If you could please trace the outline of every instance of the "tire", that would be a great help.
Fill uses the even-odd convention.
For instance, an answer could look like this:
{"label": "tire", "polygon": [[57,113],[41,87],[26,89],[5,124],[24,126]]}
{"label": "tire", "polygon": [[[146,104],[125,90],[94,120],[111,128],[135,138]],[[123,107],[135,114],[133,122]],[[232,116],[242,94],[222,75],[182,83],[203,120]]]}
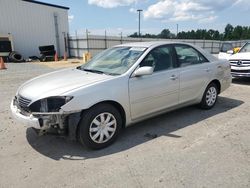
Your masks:
{"label": "tire", "polygon": [[80,143],[86,146],[91,149],[101,149],[106,147],[112,144],[115,140],[119,134],[122,126],[122,120],[121,115],[117,109],[113,106],[109,104],[99,104],[89,109],[88,111],[84,112],[84,113],[81,119],[78,130],[78,134]]}
{"label": "tire", "polygon": [[212,83],[209,84],[206,89],[203,95],[202,102],[201,100],[200,107],[203,109],[209,109],[213,108],[216,103],[218,96],[218,88],[216,84],[212,82]]}
{"label": "tire", "polygon": [[17,52],[14,51],[9,54],[9,58],[11,62],[18,62],[16,63],[20,62],[23,62],[24,60],[22,56],[22,55]]}

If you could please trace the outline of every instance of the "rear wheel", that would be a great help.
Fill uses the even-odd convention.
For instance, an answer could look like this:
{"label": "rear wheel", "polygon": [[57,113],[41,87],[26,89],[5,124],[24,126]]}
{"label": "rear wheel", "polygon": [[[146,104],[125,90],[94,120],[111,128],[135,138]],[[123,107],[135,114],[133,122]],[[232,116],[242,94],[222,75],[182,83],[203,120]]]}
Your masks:
{"label": "rear wheel", "polygon": [[94,149],[100,149],[106,147],[114,142],[118,135],[121,129],[122,125],[122,120],[121,116],[119,112],[116,108],[109,104],[100,104],[93,107],[86,112],[84,113],[79,126],[80,126],[78,130],[79,138],[80,142],[84,145],[85,145],[89,148]]}
{"label": "rear wheel", "polygon": [[200,106],[201,108],[206,109],[211,109],[215,104],[217,100],[218,94],[218,89],[216,84],[214,83],[210,83],[207,87],[203,95],[202,102],[201,100]]}

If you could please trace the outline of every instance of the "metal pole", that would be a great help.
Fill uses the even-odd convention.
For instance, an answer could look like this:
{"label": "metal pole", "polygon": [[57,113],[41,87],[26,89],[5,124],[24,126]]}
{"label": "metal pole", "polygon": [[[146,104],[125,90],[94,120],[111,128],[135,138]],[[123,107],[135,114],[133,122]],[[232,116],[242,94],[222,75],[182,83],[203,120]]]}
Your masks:
{"label": "metal pole", "polygon": [[55,31],[56,43],[56,47],[57,51],[56,49],[58,56],[62,55],[60,53],[60,43],[59,34],[58,21],[58,17],[56,13],[54,13],[54,21]]}
{"label": "metal pole", "polygon": [[136,10],[138,11],[139,17],[139,23],[138,34],[139,38],[141,35],[140,30],[140,26],[141,12],[144,10],[141,9]]}
{"label": "metal pole", "polygon": [[214,51],[214,41],[212,41],[211,52],[213,55]]}
{"label": "metal pole", "polygon": [[122,32],[120,33],[121,37],[121,45],[123,43],[123,39]]}
{"label": "metal pole", "polygon": [[107,49],[107,34],[105,29],[105,49]]}
{"label": "metal pole", "polygon": [[178,38],[178,31],[179,27],[178,29],[178,23],[177,25],[177,31],[176,38]]}
{"label": "metal pole", "polygon": [[66,33],[64,32],[62,32],[64,37],[64,51],[67,52],[67,44]]}
{"label": "metal pole", "polygon": [[89,52],[89,45],[88,34],[89,32],[87,28],[86,30],[86,34],[87,48],[87,52]]}
{"label": "metal pole", "polygon": [[77,31],[76,29],[75,34],[76,39],[77,53],[77,58],[79,58],[80,57],[79,52],[79,43],[78,38],[77,34],[78,36]]}
{"label": "metal pole", "polygon": [[71,52],[70,47],[71,49],[70,44],[70,40],[69,33],[67,33],[67,42],[68,46],[67,44],[68,50],[68,57],[71,57]]}

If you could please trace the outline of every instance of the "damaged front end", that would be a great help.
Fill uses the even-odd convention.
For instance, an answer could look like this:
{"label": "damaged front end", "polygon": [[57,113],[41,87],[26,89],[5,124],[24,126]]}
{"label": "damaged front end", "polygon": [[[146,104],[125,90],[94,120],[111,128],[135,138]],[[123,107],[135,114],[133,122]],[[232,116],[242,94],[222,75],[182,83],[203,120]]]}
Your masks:
{"label": "damaged front end", "polygon": [[50,133],[62,135],[70,135],[71,139],[74,139],[75,135],[75,131],[78,123],[80,119],[80,112],[65,112],[60,108],[74,98],[71,96],[62,96],[50,97],[38,100],[34,102],[22,96],[17,95],[13,100],[11,107],[13,115],[20,120],[23,120],[23,122],[34,128],[39,135],[44,135],[42,134]]}

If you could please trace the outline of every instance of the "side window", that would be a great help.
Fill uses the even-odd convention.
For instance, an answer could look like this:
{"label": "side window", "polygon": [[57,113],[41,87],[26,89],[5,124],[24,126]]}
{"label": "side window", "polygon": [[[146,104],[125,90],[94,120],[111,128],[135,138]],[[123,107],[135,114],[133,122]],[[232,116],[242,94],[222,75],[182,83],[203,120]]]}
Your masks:
{"label": "side window", "polygon": [[147,66],[155,67],[154,68],[154,72],[170,69],[171,69],[174,67],[173,58],[172,47],[170,46],[162,46],[164,47],[159,47],[154,49],[150,52],[149,53],[145,58],[140,64],[140,67]]}
{"label": "side window", "polygon": [[179,65],[181,67],[183,67],[191,65],[200,64],[206,62],[208,62],[208,60],[196,50],[192,47],[187,45],[176,45],[175,48]]}

